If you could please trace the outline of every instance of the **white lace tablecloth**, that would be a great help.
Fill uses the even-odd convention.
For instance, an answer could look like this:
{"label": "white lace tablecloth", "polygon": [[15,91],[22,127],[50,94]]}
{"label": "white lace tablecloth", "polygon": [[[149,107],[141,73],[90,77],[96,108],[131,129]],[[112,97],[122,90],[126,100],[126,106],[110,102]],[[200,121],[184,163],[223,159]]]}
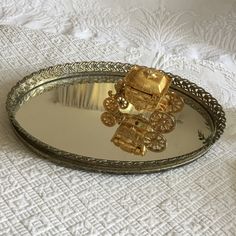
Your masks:
{"label": "white lace tablecloth", "polygon": [[[236,6],[233,0],[186,1],[182,0],[174,1],[121,1],[60,1],[0,0],[0,23],[21,25],[25,27],[5,26],[0,24],[0,198],[0,235],[157,235],[236,235],[236,82]],[[207,90],[218,99],[226,111],[227,129],[221,138],[206,155],[193,163],[180,168],[157,174],[120,176],[85,172],[63,168],[41,159],[18,141],[10,127],[4,107],[7,94],[11,87],[24,76],[41,68],[56,64],[84,60],[108,60],[143,64],[160,68],[182,76],[193,81]],[[30,30],[26,28],[37,28],[43,31]]]}

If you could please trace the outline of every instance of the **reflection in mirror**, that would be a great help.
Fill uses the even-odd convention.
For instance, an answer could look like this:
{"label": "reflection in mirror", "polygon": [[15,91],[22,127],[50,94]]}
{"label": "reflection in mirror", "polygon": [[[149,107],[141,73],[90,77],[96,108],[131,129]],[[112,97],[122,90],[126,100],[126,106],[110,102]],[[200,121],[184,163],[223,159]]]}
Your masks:
{"label": "reflection in mirror", "polygon": [[86,83],[84,84],[78,84],[63,86],[57,87],[55,90],[55,102],[64,105],[64,106],[75,107],[82,109],[100,110],[104,109],[102,105],[103,104],[104,96],[106,96],[107,91],[112,90],[114,89],[114,85],[110,83],[105,84],[104,83],[102,87],[101,84],[97,83],[90,84]]}
{"label": "reflection in mirror", "polygon": [[[161,152],[165,150],[167,145],[167,141],[163,134],[169,133],[174,130],[176,123],[174,114],[181,111],[184,106],[184,101],[182,97],[174,91],[170,91],[169,87],[172,81],[170,77],[163,72],[153,69],[145,68],[147,67],[133,66],[124,78],[120,80],[114,85],[116,92],[108,91],[108,96],[103,103],[106,112],[102,113],[101,119],[105,126],[112,127],[117,123],[119,126],[111,141],[123,150],[136,155],[145,155],[147,150],[155,152]],[[131,104],[134,108],[133,110],[140,113],[138,115],[134,115],[131,111],[127,114],[127,109]]]}
{"label": "reflection in mirror", "polygon": [[[114,83],[88,83],[82,84],[78,82],[71,85],[61,85],[39,95],[34,96],[22,105],[16,113],[16,119],[23,129],[35,138],[57,149],[80,155],[101,159],[131,161],[144,161],[165,159],[189,153],[203,147],[205,142],[210,138],[212,131],[209,114],[193,99],[183,94],[185,105],[182,111],[174,115],[177,124],[175,129],[171,132],[164,135],[168,141],[166,149],[159,153],[149,151],[144,156],[140,155],[134,155],[128,152],[124,152],[121,148],[117,148],[114,142],[120,142],[120,131],[117,126],[109,128],[105,127],[100,118],[102,111],[104,113],[103,102],[107,95],[108,91],[112,90],[115,94]],[[128,125],[134,121],[132,117],[125,125]],[[41,89],[37,87],[34,90]],[[113,136],[113,144],[111,141]]]}

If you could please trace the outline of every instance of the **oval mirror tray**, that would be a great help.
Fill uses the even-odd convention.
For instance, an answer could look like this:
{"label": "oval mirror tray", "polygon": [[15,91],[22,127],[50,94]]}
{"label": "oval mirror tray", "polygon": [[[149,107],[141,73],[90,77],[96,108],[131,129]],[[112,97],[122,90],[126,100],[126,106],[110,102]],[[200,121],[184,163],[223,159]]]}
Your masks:
{"label": "oval mirror tray", "polygon": [[219,138],[225,127],[225,116],[221,106],[208,92],[187,80],[167,72],[172,79],[170,90],[180,95],[184,100],[184,107],[182,111],[175,114],[176,128],[165,136],[168,141],[166,149],[162,152],[148,152],[143,156],[131,154],[120,149],[111,142],[111,138],[116,131],[117,127],[107,127],[103,125],[100,118],[103,111],[103,101],[107,96],[107,92],[113,88],[118,79],[122,79],[133,65],[120,63],[104,62],[79,62],[47,68],[27,76],[16,84],[9,93],[6,106],[11,124],[16,134],[26,145],[49,160],[68,167],[89,170],[113,173],[141,173],[154,172],[180,166],[196,159],[206,153],[209,149]]}

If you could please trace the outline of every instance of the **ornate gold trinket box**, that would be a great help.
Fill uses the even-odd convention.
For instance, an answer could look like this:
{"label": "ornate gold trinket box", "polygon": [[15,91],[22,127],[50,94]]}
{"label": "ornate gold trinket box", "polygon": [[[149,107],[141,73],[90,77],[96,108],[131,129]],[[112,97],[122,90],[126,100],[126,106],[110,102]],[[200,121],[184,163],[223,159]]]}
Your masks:
{"label": "ornate gold trinket box", "polygon": [[[182,110],[184,105],[183,98],[176,93],[168,91],[172,81],[170,77],[164,72],[159,70],[147,68],[147,67],[134,66],[129,71],[125,77],[117,82],[114,86],[116,92],[114,95],[111,90],[108,93],[109,97],[104,100],[103,104],[106,111],[101,115],[101,119],[105,126],[113,127],[118,122],[119,126],[112,140],[115,145],[128,152],[138,155],[145,155],[147,149],[156,152],[160,152],[166,149],[167,142],[162,134],[171,132],[175,127],[175,118],[173,114]],[[138,115],[133,112],[132,113],[130,108],[132,108],[140,114]],[[127,111],[122,112],[122,110],[127,110],[128,108],[129,114],[127,114]]]}

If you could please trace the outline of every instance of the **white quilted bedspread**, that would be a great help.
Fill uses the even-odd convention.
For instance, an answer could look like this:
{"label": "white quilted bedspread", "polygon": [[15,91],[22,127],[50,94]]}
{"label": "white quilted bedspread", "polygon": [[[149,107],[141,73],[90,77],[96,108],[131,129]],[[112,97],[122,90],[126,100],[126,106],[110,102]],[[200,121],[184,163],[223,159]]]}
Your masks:
{"label": "white quilted bedspread", "polygon": [[[236,236],[236,4],[234,0],[164,1],[147,0],[115,1],[37,0],[0,0],[0,55],[0,235],[113,235],[182,235],[217,235]],[[124,176],[92,173],[68,169],[58,166],[39,158],[18,141],[10,127],[5,110],[5,102],[7,94],[11,87],[25,75],[44,67],[61,63],[87,60],[99,60],[129,62],[160,68],[185,77],[203,87],[219,100],[226,112],[227,126],[225,133],[206,155],[193,163],[179,168],[158,174],[130,175]]]}

